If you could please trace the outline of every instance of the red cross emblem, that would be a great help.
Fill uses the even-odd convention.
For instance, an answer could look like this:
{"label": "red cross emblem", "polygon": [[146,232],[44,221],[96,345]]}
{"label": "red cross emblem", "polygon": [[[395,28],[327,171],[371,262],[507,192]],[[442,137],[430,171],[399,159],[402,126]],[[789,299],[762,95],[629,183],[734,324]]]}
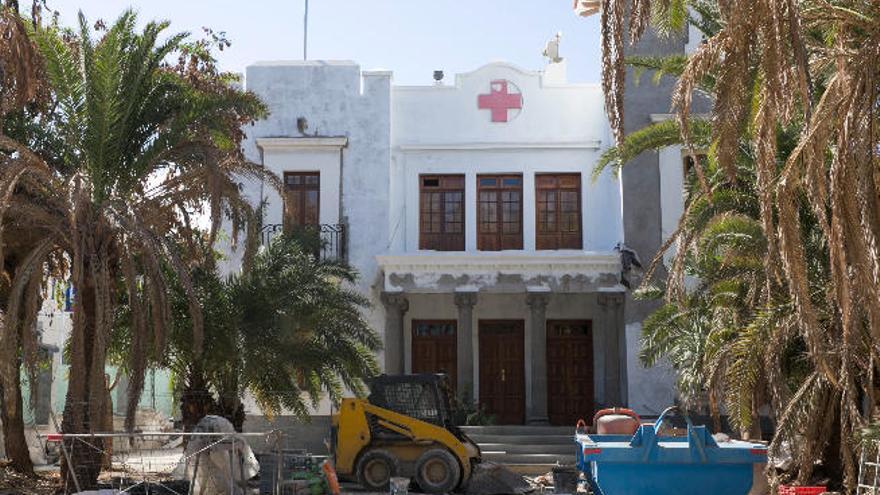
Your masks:
{"label": "red cross emblem", "polygon": [[[490,86],[490,94],[478,94],[478,109],[487,109],[491,111],[491,122],[508,122],[508,110],[517,109],[522,109],[522,95],[513,83],[506,80],[492,80]],[[509,86],[514,91],[509,93]]]}

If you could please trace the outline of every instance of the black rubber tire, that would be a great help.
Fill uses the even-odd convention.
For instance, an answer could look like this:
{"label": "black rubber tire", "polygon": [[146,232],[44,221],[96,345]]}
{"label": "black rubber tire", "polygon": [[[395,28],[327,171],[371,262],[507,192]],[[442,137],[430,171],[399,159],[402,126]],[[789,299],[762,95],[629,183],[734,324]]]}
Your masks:
{"label": "black rubber tire", "polygon": [[420,455],[416,462],[415,480],[423,492],[433,494],[450,493],[458,487],[461,477],[461,468],[456,458],[448,450],[441,448],[434,448],[426,451]]}
{"label": "black rubber tire", "polygon": [[398,459],[386,450],[378,449],[370,449],[362,454],[359,459],[356,466],[356,472],[358,483],[363,487],[369,491],[387,491],[389,487],[391,478],[397,476],[399,472],[399,464]]}

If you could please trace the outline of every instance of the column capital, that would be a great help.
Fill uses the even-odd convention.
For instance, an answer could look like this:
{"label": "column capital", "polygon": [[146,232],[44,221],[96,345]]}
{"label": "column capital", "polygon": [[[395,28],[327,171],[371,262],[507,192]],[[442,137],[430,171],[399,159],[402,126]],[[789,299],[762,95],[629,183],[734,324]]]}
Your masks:
{"label": "column capital", "polygon": [[408,311],[409,307],[408,299],[404,293],[400,292],[382,292],[380,297],[383,304],[387,309],[395,309],[402,312]]}
{"label": "column capital", "polygon": [[624,294],[620,293],[600,293],[597,300],[598,304],[606,310],[610,308],[616,308],[622,305],[624,301]]}
{"label": "column capital", "polygon": [[460,308],[463,307],[473,307],[477,302],[477,292],[455,292],[454,297],[454,304]]}
{"label": "column capital", "polygon": [[527,305],[534,310],[545,310],[549,302],[550,297],[549,293],[543,292],[532,292],[527,294],[526,301]]}

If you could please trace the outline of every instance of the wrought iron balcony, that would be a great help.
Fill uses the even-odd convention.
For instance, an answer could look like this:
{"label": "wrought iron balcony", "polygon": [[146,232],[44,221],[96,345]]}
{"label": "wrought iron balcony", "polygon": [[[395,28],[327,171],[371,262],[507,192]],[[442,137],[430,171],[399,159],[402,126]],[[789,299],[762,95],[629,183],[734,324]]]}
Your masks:
{"label": "wrought iron balcony", "polygon": [[[323,259],[347,260],[346,239],[346,231],[345,224],[318,224],[320,225],[298,226],[289,227],[287,232],[295,236],[314,241],[315,254]],[[285,232],[284,224],[266,224],[261,231],[261,245],[268,245],[274,237]]]}

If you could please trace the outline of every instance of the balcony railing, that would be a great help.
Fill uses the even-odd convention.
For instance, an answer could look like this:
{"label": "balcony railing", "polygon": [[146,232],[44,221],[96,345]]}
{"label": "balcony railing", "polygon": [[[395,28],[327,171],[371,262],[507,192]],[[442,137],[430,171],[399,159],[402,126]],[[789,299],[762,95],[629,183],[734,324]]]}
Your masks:
{"label": "balcony railing", "polygon": [[[314,251],[316,255],[323,259],[347,260],[346,241],[346,231],[345,224],[320,224],[318,225],[290,227],[289,233],[297,237],[303,238],[307,241],[314,240],[314,244],[307,242]],[[285,232],[283,224],[268,224],[263,227],[261,233],[261,245],[268,245],[274,237]]]}

